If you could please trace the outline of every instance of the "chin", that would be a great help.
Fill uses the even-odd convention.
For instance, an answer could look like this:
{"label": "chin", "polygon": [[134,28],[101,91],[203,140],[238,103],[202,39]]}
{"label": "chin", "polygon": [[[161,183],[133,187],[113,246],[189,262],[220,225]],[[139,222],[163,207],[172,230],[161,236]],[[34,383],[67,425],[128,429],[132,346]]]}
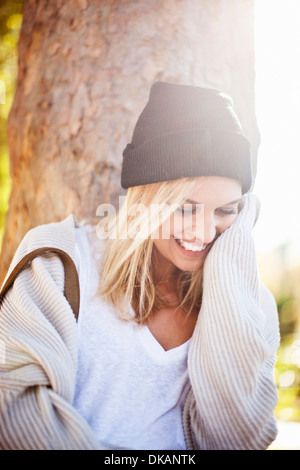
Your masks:
{"label": "chin", "polygon": [[178,269],[182,271],[189,272],[193,272],[198,270],[202,268],[204,264],[205,259],[200,259],[202,260],[196,260],[183,262],[178,260],[173,264],[176,266],[177,270]]}

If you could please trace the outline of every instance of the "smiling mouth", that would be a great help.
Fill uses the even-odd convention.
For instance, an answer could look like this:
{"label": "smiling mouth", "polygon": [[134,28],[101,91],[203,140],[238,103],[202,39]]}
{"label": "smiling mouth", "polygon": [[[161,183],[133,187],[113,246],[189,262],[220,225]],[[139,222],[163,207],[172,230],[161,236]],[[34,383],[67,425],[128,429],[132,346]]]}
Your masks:
{"label": "smiling mouth", "polygon": [[202,252],[206,249],[208,245],[207,244],[200,246],[194,243],[190,243],[178,238],[174,237],[175,240],[179,246],[183,248],[187,251],[198,252]]}

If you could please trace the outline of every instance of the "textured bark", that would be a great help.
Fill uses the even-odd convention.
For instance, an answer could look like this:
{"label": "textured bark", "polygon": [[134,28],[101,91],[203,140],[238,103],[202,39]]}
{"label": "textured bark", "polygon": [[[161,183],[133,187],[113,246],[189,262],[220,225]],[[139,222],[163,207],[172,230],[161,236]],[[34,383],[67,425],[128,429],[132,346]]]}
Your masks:
{"label": "textured bark", "polygon": [[255,161],[258,138],[254,107],[254,45],[253,36],[254,0],[204,0],[200,1],[190,0],[71,0],[67,1],[25,0],[23,21],[19,44],[19,72],[16,92],[8,123],[8,133],[11,161],[12,191],[2,252],[0,277],[3,278],[16,247],[28,229],[39,224],[59,220],[71,212],[81,219],[93,219],[99,204],[105,202],[117,203],[118,195],[123,193],[119,183],[123,149],[131,137],[134,124],[147,99],[151,84],[157,80],[219,88],[231,95],[246,132],[254,144],[253,157]]}

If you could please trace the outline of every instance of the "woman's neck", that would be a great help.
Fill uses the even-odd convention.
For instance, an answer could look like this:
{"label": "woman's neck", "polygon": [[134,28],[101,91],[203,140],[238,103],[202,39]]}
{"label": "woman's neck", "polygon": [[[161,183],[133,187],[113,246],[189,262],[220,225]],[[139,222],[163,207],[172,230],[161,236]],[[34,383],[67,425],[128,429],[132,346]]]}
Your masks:
{"label": "woman's neck", "polygon": [[158,251],[154,246],[153,254],[152,259],[152,274],[155,287],[162,293],[166,295],[176,293],[176,282],[178,277],[179,269],[163,256]]}

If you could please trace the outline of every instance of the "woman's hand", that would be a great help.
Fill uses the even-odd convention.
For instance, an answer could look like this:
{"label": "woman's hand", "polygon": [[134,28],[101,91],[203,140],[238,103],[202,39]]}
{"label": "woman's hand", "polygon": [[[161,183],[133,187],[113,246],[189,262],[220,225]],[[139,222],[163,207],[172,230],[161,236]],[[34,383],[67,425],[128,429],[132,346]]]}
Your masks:
{"label": "woman's hand", "polygon": [[258,199],[255,195],[249,194],[243,197],[243,207],[232,225],[219,236],[208,255],[204,265],[202,305],[189,349],[189,370],[193,393],[198,414],[194,424],[198,438],[198,448],[221,449],[265,449],[276,436],[276,428],[273,413],[277,400],[277,393],[273,375],[273,371],[278,343],[278,321],[275,307],[264,309],[261,301],[262,287],[259,280],[254,242],[252,236],[252,229],[257,218]]}

